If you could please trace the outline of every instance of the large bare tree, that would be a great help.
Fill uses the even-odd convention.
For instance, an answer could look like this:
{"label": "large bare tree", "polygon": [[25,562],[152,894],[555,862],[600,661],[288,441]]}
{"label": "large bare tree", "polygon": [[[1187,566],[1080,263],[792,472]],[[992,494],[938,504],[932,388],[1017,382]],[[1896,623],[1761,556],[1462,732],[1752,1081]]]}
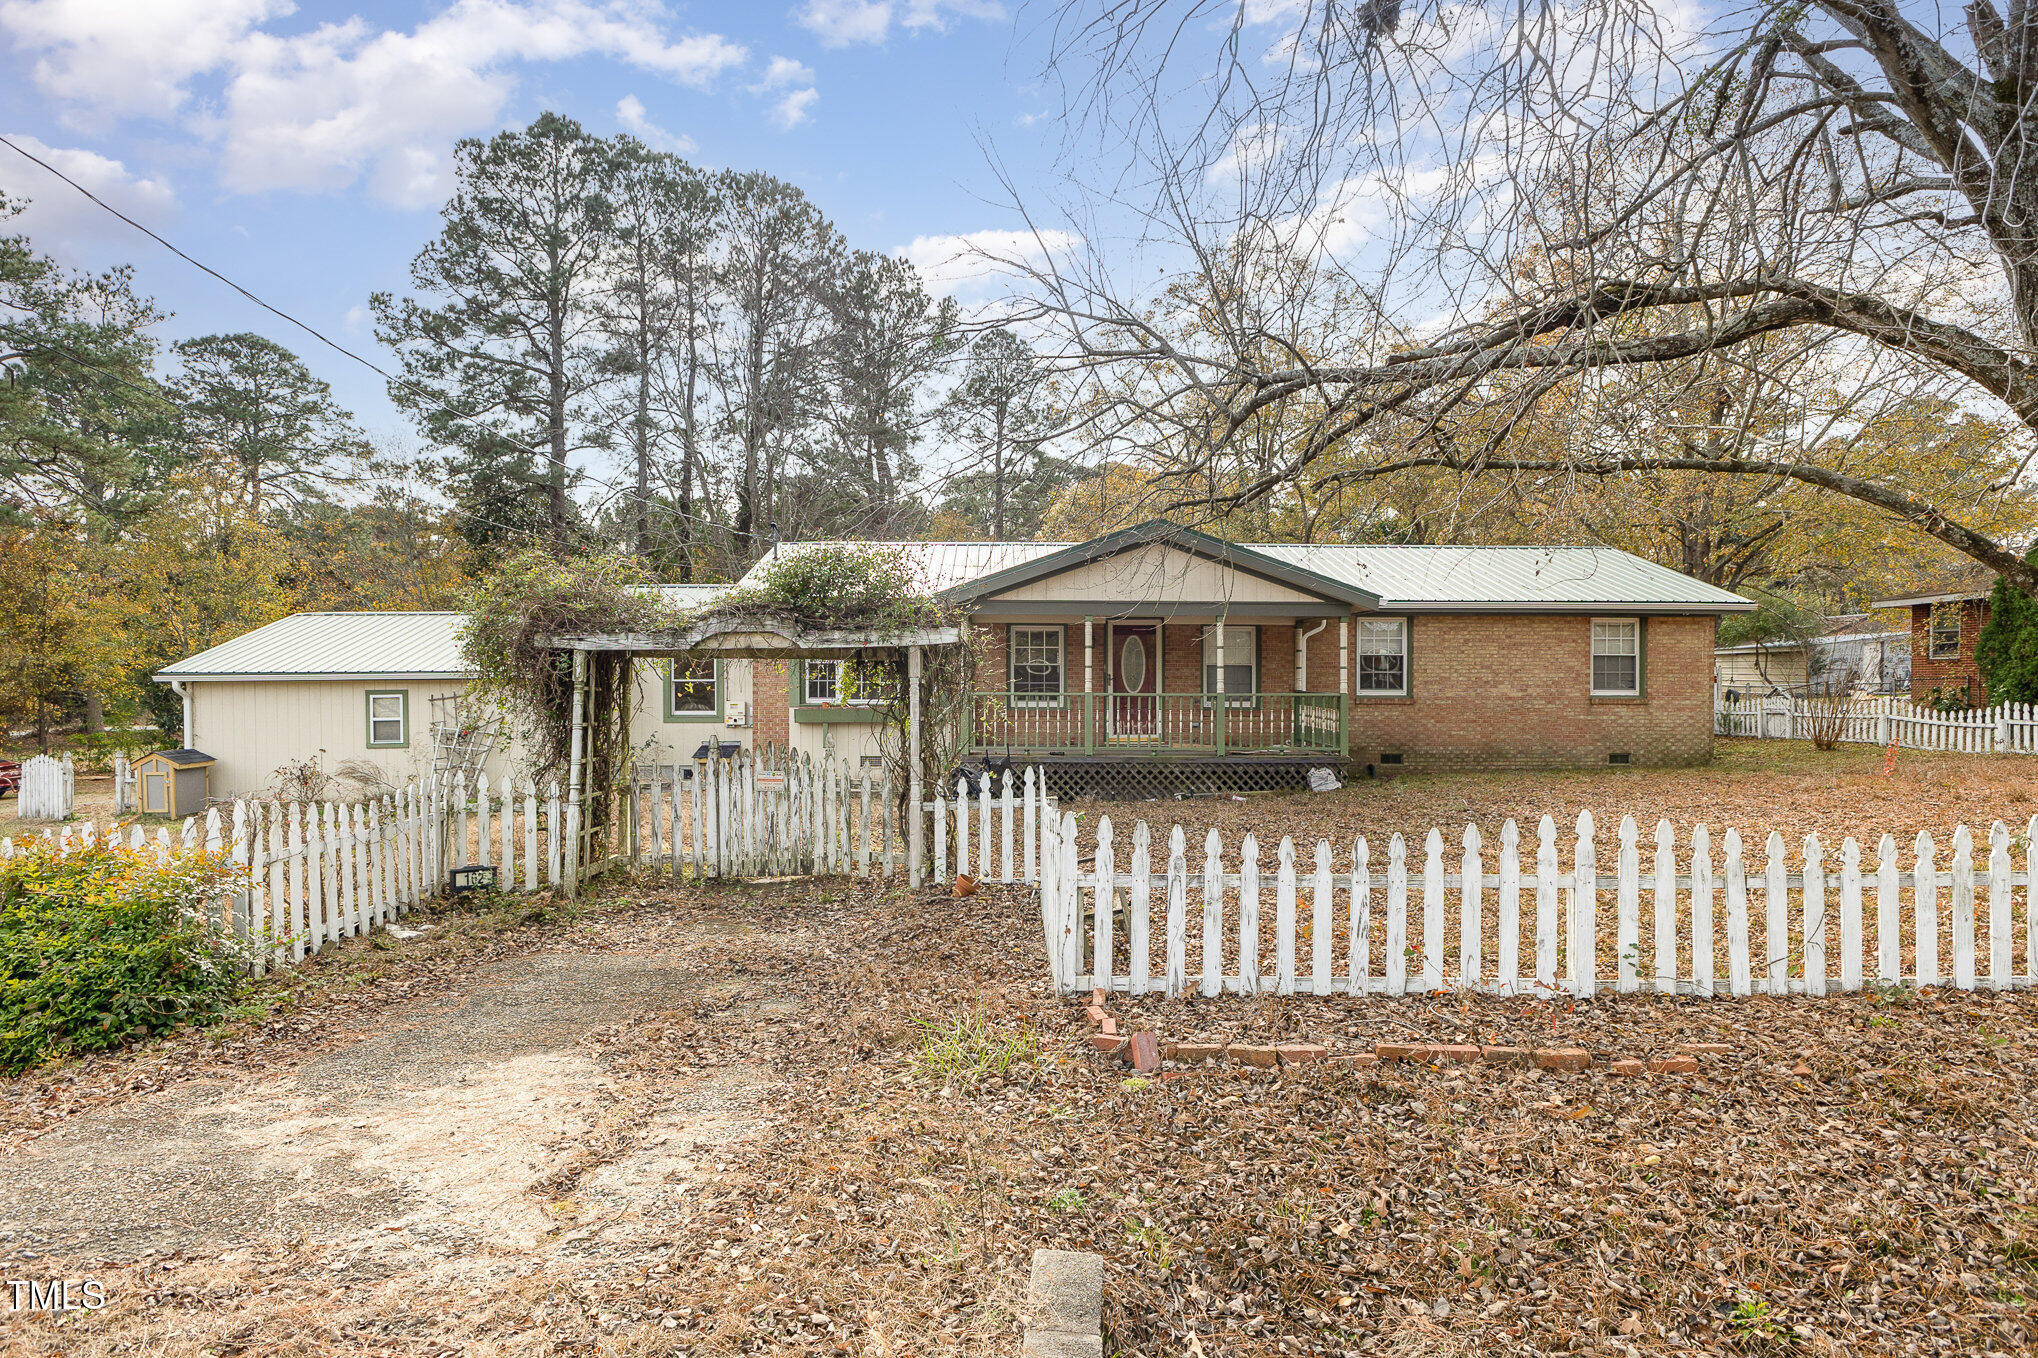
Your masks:
{"label": "large bare tree", "polygon": [[[1090,432],[1099,444],[1165,449],[1157,484],[1178,503],[1247,504],[1313,478],[1374,479],[1418,468],[1591,479],[1670,471],[1776,478],[1855,497],[2037,592],[2038,578],[1987,501],[2022,495],[2038,430],[2038,19],[2038,5],[1942,7],[1877,0],[1806,0],[1729,9],[1656,8],[1641,0],[1417,8],[1389,0],[1122,2],[1060,10],[1052,48],[1089,200],[1065,222],[1026,202],[1039,230],[1033,254],[999,262],[1032,275],[1039,323],[1058,331],[1066,365],[1093,374]],[[1952,495],[1889,468],[1852,466],[1831,430],[1780,428],[1760,437],[1615,439],[1584,430],[1567,448],[1521,447],[1511,436],[1518,418],[1558,393],[1585,410],[1607,374],[1716,372],[1715,355],[1762,373],[1762,349],[1801,355],[1816,343],[1830,369],[1865,389],[1951,400],[2001,421],[2009,436]],[[1265,410],[1310,409],[1308,428],[1250,476],[1223,474]],[[1165,297],[1186,276],[1207,308],[1191,327]],[[1367,314],[1324,340],[1319,316],[1357,298]],[[1098,155],[1124,156],[1115,176],[1095,171]]]}

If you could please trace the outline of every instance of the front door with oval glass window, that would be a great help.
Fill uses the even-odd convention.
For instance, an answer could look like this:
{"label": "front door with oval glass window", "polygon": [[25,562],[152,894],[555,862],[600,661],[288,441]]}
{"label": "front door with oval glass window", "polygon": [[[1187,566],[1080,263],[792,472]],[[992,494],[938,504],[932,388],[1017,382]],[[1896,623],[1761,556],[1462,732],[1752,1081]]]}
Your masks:
{"label": "front door with oval glass window", "polygon": [[1158,739],[1160,703],[1160,655],[1157,623],[1113,623],[1111,636],[1112,658],[1111,739],[1149,742]]}

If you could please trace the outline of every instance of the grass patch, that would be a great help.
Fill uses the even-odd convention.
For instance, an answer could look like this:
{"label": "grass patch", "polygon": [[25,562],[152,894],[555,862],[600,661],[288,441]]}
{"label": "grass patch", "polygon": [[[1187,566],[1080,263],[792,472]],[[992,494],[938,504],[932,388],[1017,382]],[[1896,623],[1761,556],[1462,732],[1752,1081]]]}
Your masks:
{"label": "grass patch", "polygon": [[993,1078],[1005,1079],[1022,1070],[1030,1071],[1039,1057],[1040,1043],[1033,1034],[993,1028],[981,1011],[970,1011],[944,1026],[921,1020],[914,1021],[926,1036],[913,1062],[921,1075],[963,1088],[970,1088]]}

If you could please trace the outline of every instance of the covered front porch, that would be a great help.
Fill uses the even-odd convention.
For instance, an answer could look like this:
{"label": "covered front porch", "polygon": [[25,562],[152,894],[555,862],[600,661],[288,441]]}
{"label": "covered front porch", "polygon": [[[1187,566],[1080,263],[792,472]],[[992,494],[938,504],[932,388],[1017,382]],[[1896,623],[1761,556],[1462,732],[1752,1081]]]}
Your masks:
{"label": "covered front porch", "polygon": [[1350,754],[1350,704],[1339,677],[1350,672],[1351,616],[1326,609],[1297,616],[1226,612],[1189,617],[1014,617],[994,623],[971,700],[968,748],[974,757],[1014,761],[1189,762],[1208,760],[1344,760]]}

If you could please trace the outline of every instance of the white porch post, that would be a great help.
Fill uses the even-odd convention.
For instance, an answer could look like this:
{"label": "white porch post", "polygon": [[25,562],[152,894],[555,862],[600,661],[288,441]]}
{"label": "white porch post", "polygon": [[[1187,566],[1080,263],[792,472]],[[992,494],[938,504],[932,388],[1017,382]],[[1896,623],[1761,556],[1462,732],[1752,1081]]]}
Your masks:
{"label": "white porch post", "polygon": [[581,848],[580,830],[583,814],[583,753],[585,737],[585,695],[588,671],[588,652],[575,648],[572,658],[572,682],[570,716],[568,803],[566,812],[565,883],[568,896],[578,895]]}
{"label": "white porch post", "polygon": [[908,660],[909,703],[908,728],[908,747],[909,817],[908,823],[909,887],[918,888],[923,882],[923,825],[921,753],[922,749],[921,715],[922,651],[919,645],[909,647]]}
{"label": "white porch post", "polygon": [[1350,619],[1348,614],[1339,617],[1339,682],[1340,690],[1346,693],[1352,692],[1354,688],[1351,679],[1349,649],[1349,639]]}
{"label": "white porch post", "polygon": [[1093,682],[1094,634],[1093,617],[1087,614],[1084,619],[1084,672],[1082,721],[1083,725],[1083,741],[1085,750],[1090,749],[1095,735],[1095,717],[1096,705],[1094,697],[1095,690]]}

